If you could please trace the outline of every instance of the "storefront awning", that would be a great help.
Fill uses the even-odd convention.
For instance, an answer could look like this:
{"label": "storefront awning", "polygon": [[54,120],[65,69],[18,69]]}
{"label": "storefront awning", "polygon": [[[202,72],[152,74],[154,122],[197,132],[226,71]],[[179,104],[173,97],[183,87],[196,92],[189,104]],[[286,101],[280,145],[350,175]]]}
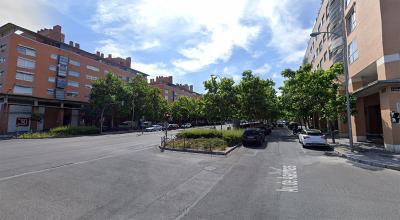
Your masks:
{"label": "storefront awning", "polygon": [[400,79],[396,79],[392,80],[380,80],[374,81],[360,88],[353,92],[354,96],[357,97],[363,97],[371,95],[377,93],[383,88],[389,86],[400,86]]}

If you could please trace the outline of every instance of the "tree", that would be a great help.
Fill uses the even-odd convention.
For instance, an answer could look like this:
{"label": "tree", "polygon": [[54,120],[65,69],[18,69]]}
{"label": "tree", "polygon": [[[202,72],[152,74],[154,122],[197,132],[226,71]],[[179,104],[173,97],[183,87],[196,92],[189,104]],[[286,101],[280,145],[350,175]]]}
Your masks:
{"label": "tree", "polygon": [[233,79],[229,78],[221,78],[218,82],[216,77],[212,77],[211,79],[204,82],[204,85],[207,92],[204,96],[204,105],[205,113],[210,120],[221,123],[221,130],[223,121],[231,120],[238,117],[238,97],[237,88]]}
{"label": "tree", "polygon": [[254,75],[252,71],[248,70],[243,72],[243,76],[238,86],[239,96],[240,109],[241,117],[247,120],[266,120],[270,118],[276,114],[277,108],[277,101],[276,92],[273,87],[275,83],[271,80],[264,80],[259,77]]}
{"label": "tree", "polygon": [[[340,63],[336,63],[328,70],[318,69],[312,70],[312,66],[309,64],[303,65],[298,71],[285,70],[281,74],[288,79],[284,81],[284,86],[281,87],[282,93],[281,104],[287,115],[297,119],[303,119],[310,126],[309,119],[312,115],[318,115],[323,119],[327,120],[333,141],[334,143],[334,122],[342,116],[345,109],[345,100],[344,96],[340,95],[339,91],[341,83],[340,80],[340,76],[343,72],[343,65]],[[356,107],[353,104],[353,109]]]}
{"label": "tree", "polygon": [[[103,127],[105,111],[106,109],[110,109],[110,107],[117,107],[117,105],[123,103],[123,94],[125,93],[124,82],[118,78],[118,77],[111,73],[107,73],[106,75],[93,83],[91,92],[90,96],[90,100],[89,104],[92,110],[98,114],[100,113],[100,132],[103,132]],[[113,118],[113,111],[112,110],[111,115]]]}

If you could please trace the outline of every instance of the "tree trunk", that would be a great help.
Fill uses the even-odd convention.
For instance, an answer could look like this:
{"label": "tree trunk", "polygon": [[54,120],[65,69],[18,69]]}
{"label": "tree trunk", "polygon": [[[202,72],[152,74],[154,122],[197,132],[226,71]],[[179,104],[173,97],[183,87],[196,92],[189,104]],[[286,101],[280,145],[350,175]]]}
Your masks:
{"label": "tree trunk", "polygon": [[335,143],[335,136],[334,129],[332,121],[329,120],[330,130],[331,132],[332,142]]}
{"label": "tree trunk", "polygon": [[103,106],[101,114],[100,123],[100,134],[102,134],[103,130],[104,115],[105,107],[106,106]]}

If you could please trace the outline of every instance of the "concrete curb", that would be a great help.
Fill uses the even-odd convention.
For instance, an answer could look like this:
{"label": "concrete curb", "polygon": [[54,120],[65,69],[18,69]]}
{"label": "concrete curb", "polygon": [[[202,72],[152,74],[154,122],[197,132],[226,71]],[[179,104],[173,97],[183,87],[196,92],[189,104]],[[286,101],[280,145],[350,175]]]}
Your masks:
{"label": "concrete curb", "polygon": [[239,144],[229,149],[224,151],[224,152],[219,151],[215,152],[197,150],[189,149],[180,149],[168,148],[164,148],[160,146],[159,147],[161,151],[165,150],[178,152],[195,153],[204,154],[217,155],[226,156],[231,152],[237,148],[241,146],[241,144]]}
{"label": "concrete curb", "polygon": [[335,155],[340,157],[345,158],[351,161],[353,161],[359,163],[368,165],[382,168],[391,169],[393,170],[400,171],[400,166],[395,166],[382,163],[380,163],[372,161],[364,160],[356,158],[353,157],[348,155],[345,153],[339,152],[341,151],[334,150],[334,153],[329,153],[326,155]]}

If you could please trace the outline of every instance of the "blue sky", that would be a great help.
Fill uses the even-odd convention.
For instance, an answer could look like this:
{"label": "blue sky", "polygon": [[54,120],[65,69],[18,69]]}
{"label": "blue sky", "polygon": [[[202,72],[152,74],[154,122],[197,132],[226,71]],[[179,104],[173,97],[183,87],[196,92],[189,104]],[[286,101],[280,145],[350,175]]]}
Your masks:
{"label": "blue sky", "polygon": [[0,9],[0,25],[9,22],[34,30],[59,24],[66,35],[66,42],[71,40],[80,43],[81,48],[94,53],[98,51],[115,56],[132,57],[133,63],[132,67],[149,74],[153,77],[159,75],[174,75],[174,82],[193,84],[196,92],[204,92],[203,83],[212,74],[233,78],[237,82],[243,71],[250,69],[263,78],[272,78],[279,88],[283,80],[279,73],[286,68],[298,68],[301,64],[309,37],[321,0],[97,0],[4,0]]}

